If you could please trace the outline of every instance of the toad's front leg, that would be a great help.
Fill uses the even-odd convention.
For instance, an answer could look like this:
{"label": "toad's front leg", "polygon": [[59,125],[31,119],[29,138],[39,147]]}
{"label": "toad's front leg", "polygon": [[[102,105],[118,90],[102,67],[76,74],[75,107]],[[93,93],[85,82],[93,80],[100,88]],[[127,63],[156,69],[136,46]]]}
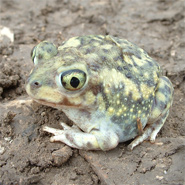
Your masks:
{"label": "toad's front leg", "polygon": [[70,127],[67,125],[63,123],[60,124],[63,126],[64,130],[57,129],[46,126],[42,129],[45,131],[54,134],[54,136],[50,138],[51,143],[52,142],[59,141],[64,143],[71,147],[79,149],[90,150],[101,150],[106,151],[114,148],[118,145],[119,141],[118,135],[111,131],[106,131],[106,132],[98,130],[99,129],[92,129],[89,134],[82,131],[77,127]]}

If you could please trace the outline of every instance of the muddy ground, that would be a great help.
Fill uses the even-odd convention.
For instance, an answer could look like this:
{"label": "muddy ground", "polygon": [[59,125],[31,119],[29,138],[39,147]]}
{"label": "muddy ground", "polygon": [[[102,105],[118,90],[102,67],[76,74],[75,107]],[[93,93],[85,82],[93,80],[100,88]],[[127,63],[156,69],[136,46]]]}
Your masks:
{"label": "muddy ground", "polygon": [[[14,34],[14,40],[12,43],[7,37],[3,37],[0,44],[0,184],[19,184],[23,185],[34,184],[51,184],[55,185],[64,184],[134,184],[132,185],[150,184],[157,185],[162,184],[179,185],[184,183],[185,161],[185,2],[182,0],[151,0],[153,1],[137,0],[55,0],[51,1],[45,0],[40,1],[36,0],[31,1],[27,0],[0,0],[0,24],[9,28]],[[64,114],[57,110],[32,102],[26,93],[24,87],[25,81],[33,65],[30,56],[30,52],[33,46],[43,40],[48,40],[60,45],[63,40],[77,35],[85,35],[88,34],[108,34],[125,38],[135,43],[146,50],[149,54],[159,62],[163,69],[164,74],[170,78],[175,88],[174,101],[170,114],[163,128],[159,133],[155,145],[145,141],[131,152],[126,149],[129,142],[120,144],[116,149],[108,152],[87,152],[69,148],[60,143],[50,143],[49,140],[50,135],[43,132],[41,128],[45,125],[49,125],[54,127],[58,126],[59,121],[63,121],[71,125],[72,123]],[[62,160],[66,160],[65,164]]]}

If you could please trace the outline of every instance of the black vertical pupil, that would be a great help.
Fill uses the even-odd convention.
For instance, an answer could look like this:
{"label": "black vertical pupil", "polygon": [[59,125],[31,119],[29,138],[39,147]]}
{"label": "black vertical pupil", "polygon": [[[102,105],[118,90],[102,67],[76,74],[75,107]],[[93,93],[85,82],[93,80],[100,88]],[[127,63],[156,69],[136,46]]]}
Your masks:
{"label": "black vertical pupil", "polygon": [[78,78],[74,77],[73,76],[70,82],[70,84],[73,88],[77,88],[80,82]]}

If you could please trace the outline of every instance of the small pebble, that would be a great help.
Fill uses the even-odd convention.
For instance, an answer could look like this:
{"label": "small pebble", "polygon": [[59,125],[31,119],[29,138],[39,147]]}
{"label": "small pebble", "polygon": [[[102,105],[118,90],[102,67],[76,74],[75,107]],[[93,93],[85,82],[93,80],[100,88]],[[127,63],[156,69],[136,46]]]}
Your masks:
{"label": "small pebble", "polygon": [[156,176],[156,179],[161,180],[165,177],[162,176]]}
{"label": "small pebble", "polygon": [[1,146],[0,147],[0,154],[2,155],[5,151],[5,147]]}

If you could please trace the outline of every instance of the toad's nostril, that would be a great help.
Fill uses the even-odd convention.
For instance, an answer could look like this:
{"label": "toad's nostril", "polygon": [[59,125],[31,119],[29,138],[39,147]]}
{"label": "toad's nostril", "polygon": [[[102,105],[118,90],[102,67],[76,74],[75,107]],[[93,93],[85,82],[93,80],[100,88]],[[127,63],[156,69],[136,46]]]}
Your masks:
{"label": "toad's nostril", "polygon": [[31,83],[31,87],[34,88],[39,88],[43,85],[38,81],[34,81],[32,82]]}

